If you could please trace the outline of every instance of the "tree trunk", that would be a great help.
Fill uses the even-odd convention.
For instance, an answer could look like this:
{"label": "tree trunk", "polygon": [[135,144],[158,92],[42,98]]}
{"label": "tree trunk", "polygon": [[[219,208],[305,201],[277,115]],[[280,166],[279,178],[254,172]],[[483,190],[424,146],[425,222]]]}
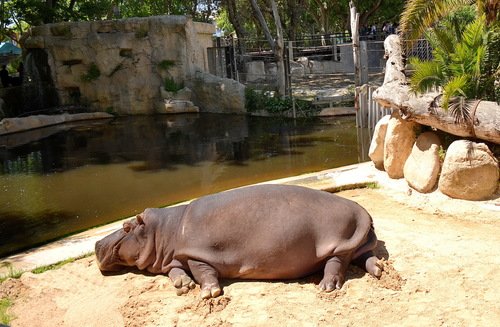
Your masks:
{"label": "tree trunk", "polygon": [[500,145],[500,120],[496,117],[500,117],[500,107],[497,103],[489,101],[476,101],[472,106],[471,113],[471,120],[463,123],[456,123],[455,118],[451,116],[449,111],[441,108],[437,100],[441,94],[437,92],[433,92],[420,95],[415,95],[408,86],[404,73],[404,64],[399,36],[395,35],[390,35],[384,42],[385,52],[387,59],[385,76],[383,85],[376,90],[373,94],[373,98],[382,105],[400,111],[401,118],[435,128],[460,137],[471,137],[480,139],[495,143]]}
{"label": "tree trunk", "polygon": [[355,72],[354,71],[355,82],[355,86],[360,86],[360,66],[359,43],[359,13],[357,13],[356,8],[351,0],[350,3],[350,9],[351,31],[352,39],[353,53],[353,57]]}
{"label": "tree trunk", "polygon": [[260,8],[256,1],[257,0],[251,0],[250,2],[254,11],[255,16],[257,19],[263,31],[265,36],[273,51],[274,53],[275,46],[275,42],[270,32],[269,28]]}
{"label": "tree trunk", "polygon": [[360,25],[363,26],[367,24],[368,22],[368,18],[376,12],[380,7],[383,1],[384,0],[379,0],[375,3],[374,3],[372,7],[368,10],[361,14],[360,19]]}
{"label": "tree trunk", "polygon": [[243,20],[237,9],[235,0],[224,0],[224,4],[226,5],[228,12],[229,20],[233,26],[238,39],[237,45],[238,47],[238,52],[241,56],[246,53],[246,38],[248,37],[248,33],[243,24]]}
{"label": "tree trunk", "polygon": [[251,0],[250,2],[258,20],[271,47],[277,64],[277,84],[278,88],[277,91],[279,96],[285,95],[285,71],[283,50],[284,50],[283,30],[282,28],[281,21],[276,2],[273,0],[268,0],[271,7],[275,25],[277,37],[274,39],[265,20],[261,10],[259,6],[255,0]]}
{"label": "tree trunk", "polygon": [[278,92],[280,96],[285,95],[286,91],[285,71],[284,58],[284,43],[283,30],[280,17],[277,6],[276,2],[274,0],[270,0],[274,21],[276,28],[277,37],[276,39],[274,53],[277,63],[277,76]]}

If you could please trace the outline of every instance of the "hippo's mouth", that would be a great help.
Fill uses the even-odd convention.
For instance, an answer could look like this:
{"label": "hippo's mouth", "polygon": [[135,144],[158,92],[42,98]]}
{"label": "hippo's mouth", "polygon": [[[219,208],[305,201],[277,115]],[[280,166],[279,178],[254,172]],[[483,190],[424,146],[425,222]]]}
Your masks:
{"label": "hippo's mouth", "polygon": [[105,244],[106,238],[96,242],[95,247],[95,252],[98,266],[101,271],[117,271],[123,269],[122,261],[118,255],[121,244],[127,233],[123,233],[123,235],[120,235],[114,243],[114,245]]}

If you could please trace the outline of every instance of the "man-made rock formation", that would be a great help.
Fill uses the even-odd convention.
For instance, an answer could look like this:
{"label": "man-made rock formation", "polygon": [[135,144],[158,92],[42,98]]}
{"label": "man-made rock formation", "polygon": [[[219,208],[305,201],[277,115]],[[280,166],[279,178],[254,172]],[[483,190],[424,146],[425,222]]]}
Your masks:
{"label": "man-made rock formation", "polygon": [[[415,143],[415,130],[420,124],[429,126],[457,136],[477,138],[500,144],[500,106],[494,102],[474,100],[470,113],[470,119],[458,122],[448,111],[441,108],[439,103],[440,93],[432,92],[417,96],[410,91],[404,72],[403,56],[399,36],[391,35],[384,41],[387,63],[384,84],[374,92],[373,97],[380,105],[391,108],[393,112],[387,128],[384,145],[384,153],[383,166],[391,178],[400,178],[404,176],[409,185],[419,192],[429,192],[434,189],[438,178],[439,190],[450,197],[471,200],[485,199],[495,194],[499,184],[499,170],[498,161],[485,144],[462,140],[454,142],[447,150],[446,156],[440,173],[440,161],[439,154],[440,142],[436,135],[428,132],[421,135]],[[370,146],[370,156],[376,166],[380,166],[379,151],[375,156],[375,150],[379,146],[381,133],[377,131]]]}
{"label": "man-made rock formation", "polygon": [[410,91],[404,71],[404,66],[401,45],[399,36],[395,35],[391,35],[384,40],[385,51],[387,58],[385,77],[383,85],[374,92],[373,97],[382,105],[399,111],[403,119],[436,128],[451,134],[463,137],[473,137],[500,144],[500,107],[497,103],[489,101],[475,101],[471,106],[471,120],[458,123],[448,110],[440,109],[439,102],[439,93],[435,92],[419,95],[415,95]]}
{"label": "man-made rock formation", "polygon": [[218,77],[201,71],[197,71],[192,78],[186,81],[187,86],[193,90],[193,102],[197,104],[203,112],[244,113],[246,112],[245,105],[245,86],[237,81],[230,79]]}
{"label": "man-made rock formation", "polygon": [[384,169],[384,146],[388,123],[391,117],[390,115],[386,115],[379,120],[376,125],[374,131],[368,154],[377,169]]}
{"label": "man-made rock formation", "polygon": [[[49,70],[62,105],[75,104],[88,104],[95,110],[111,110],[120,114],[136,114],[153,113],[162,99],[159,91],[166,79],[180,86],[198,70],[208,71],[206,48],[212,46],[212,35],[215,27],[211,24],[193,22],[190,18],[183,16],[158,16],[154,17],[86,22],[67,22],[33,27],[30,35],[25,42],[28,57],[37,58],[34,62],[39,69]],[[46,58],[45,62],[39,62],[40,58]]]}
{"label": "man-made rock formation", "polygon": [[385,170],[390,177],[395,179],[404,177],[404,167],[406,160],[410,154],[414,143],[416,139],[416,133],[418,130],[420,125],[402,120],[396,112],[393,112],[388,123],[384,144],[384,160],[383,164]]}
{"label": "man-made rock formation", "polygon": [[437,183],[441,166],[439,155],[439,151],[441,144],[439,137],[434,132],[427,132],[420,134],[413,146],[411,153],[404,166],[404,177],[410,186],[422,193],[427,193],[433,190]]}
{"label": "man-made rock formation", "polygon": [[448,148],[443,165],[439,182],[439,190],[443,193],[451,197],[469,200],[481,200],[489,197],[497,190],[499,175],[498,162],[488,148],[484,143],[476,143],[465,140],[454,141]]}

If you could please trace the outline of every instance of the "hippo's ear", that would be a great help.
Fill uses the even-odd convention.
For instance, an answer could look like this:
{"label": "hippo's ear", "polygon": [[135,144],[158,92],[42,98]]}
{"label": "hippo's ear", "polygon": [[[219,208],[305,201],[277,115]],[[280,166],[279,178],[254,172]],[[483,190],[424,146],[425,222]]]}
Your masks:
{"label": "hippo's ear", "polygon": [[123,224],[123,228],[125,232],[126,233],[130,232],[131,228],[132,230],[132,225],[131,223],[127,221],[128,222],[124,222]]}
{"label": "hippo's ear", "polygon": [[138,225],[139,224],[140,225],[144,225],[144,222],[142,214],[138,214],[136,217]]}

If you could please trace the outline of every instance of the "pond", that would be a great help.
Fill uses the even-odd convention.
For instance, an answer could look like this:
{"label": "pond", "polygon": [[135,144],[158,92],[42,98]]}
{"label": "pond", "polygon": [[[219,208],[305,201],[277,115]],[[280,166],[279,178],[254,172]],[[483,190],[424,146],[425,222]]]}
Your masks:
{"label": "pond", "polygon": [[357,133],[354,117],[320,118],[298,120],[215,114],[190,114],[186,115],[130,117],[72,125],[58,126],[0,137],[0,257],[79,231],[142,212],[147,207],[159,207],[239,186],[357,163],[362,157],[358,150]]}

